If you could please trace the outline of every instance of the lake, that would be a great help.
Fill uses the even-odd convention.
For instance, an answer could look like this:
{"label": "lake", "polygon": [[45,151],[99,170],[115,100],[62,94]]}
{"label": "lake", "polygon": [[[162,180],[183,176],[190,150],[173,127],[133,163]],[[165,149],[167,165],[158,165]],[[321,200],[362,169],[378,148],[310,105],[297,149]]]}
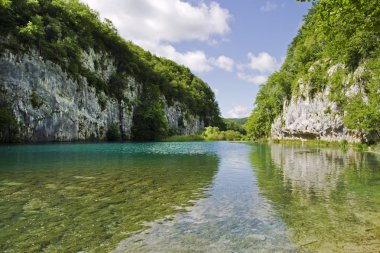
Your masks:
{"label": "lake", "polygon": [[220,252],[380,252],[380,156],[376,154],[306,147],[300,145],[252,144],[225,142],[203,142],[171,143],[152,143],[19,145],[0,147],[0,252]]}

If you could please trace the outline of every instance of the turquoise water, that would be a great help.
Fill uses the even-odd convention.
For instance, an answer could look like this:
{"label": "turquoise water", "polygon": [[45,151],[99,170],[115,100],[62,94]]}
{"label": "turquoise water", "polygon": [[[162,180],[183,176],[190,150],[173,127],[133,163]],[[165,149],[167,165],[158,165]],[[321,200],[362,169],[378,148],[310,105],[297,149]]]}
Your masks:
{"label": "turquoise water", "polygon": [[380,161],[379,155],[352,152],[344,153],[339,150],[308,148],[299,146],[267,145],[249,145],[242,143],[216,142],[188,143],[71,144],[0,146],[0,252],[378,252],[380,241]]}

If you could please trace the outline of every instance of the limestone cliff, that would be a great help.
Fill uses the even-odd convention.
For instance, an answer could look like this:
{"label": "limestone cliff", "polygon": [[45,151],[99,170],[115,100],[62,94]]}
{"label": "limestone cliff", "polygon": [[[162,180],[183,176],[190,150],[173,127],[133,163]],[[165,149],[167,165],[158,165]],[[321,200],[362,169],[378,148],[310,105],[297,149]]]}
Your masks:
{"label": "limestone cliff", "polygon": [[[305,81],[302,77],[298,81],[298,92],[293,95],[290,100],[285,100],[283,106],[282,113],[276,117],[271,127],[271,138],[276,139],[318,139],[326,141],[339,141],[346,140],[350,142],[359,142],[366,141],[372,136],[367,136],[362,134],[358,131],[348,129],[344,124],[344,112],[338,102],[333,100],[331,96],[331,84],[334,77],[339,69],[344,70],[345,64],[336,64],[329,68],[324,74],[323,79],[326,84],[322,92],[310,95],[310,80]],[[364,101],[368,100],[365,93],[362,81],[364,73],[364,66],[360,66],[351,74],[346,76],[342,79],[344,90],[343,99],[355,97],[359,97]],[[312,74],[315,70],[314,66],[320,64],[317,63],[308,70]]]}
{"label": "limestone cliff", "polygon": [[[123,96],[130,102],[128,104],[102,92],[98,92],[95,88],[90,86],[86,78],[82,77],[75,79],[62,70],[60,66],[50,61],[46,61],[35,51],[17,55],[7,50],[0,58],[0,79],[1,91],[14,116],[19,128],[16,139],[23,142],[69,141],[104,140],[111,124],[118,124],[126,139],[131,139],[131,129],[133,125],[133,114],[141,92],[141,85],[132,75],[128,79],[128,86]],[[204,122],[199,116],[190,114],[185,105],[178,102],[169,107],[165,101],[165,115],[169,124],[169,129],[172,133],[183,134],[194,134],[203,130]],[[92,50],[82,53],[82,61],[85,66],[97,73],[100,78],[107,82],[116,70],[112,57],[104,53],[96,53]],[[104,69],[94,67],[97,61],[103,61]]]}

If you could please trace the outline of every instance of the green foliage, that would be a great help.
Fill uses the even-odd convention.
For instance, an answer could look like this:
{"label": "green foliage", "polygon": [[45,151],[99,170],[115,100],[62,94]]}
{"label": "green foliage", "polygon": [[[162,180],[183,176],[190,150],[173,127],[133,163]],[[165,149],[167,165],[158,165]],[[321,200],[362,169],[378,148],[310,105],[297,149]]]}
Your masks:
{"label": "green foliage", "polygon": [[159,88],[153,84],[151,87],[144,86],[144,89],[149,89],[151,92],[143,92],[143,96],[141,101],[136,109],[133,120],[134,124],[132,130],[132,134],[134,139],[143,140],[152,140],[161,139],[167,137],[169,133],[169,129],[167,119],[164,113],[163,106],[163,102],[159,96]]}
{"label": "green foliage", "polygon": [[19,33],[24,40],[26,41],[30,40],[34,41],[39,39],[40,37],[44,36],[44,30],[42,18],[42,17],[38,15],[33,17],[32,17],[31,21],[28,21],[26,25],[22,27],[19,28]]}
{"label": "green foliage", "polygon": [[[225,123],[225,128],[222,129],[227,130],[231,130],[236,131],[244,135],[246,134],[246,132],[244,128],[243,129],[243,124],[247,121],[244,119],[229,119],[225,118],[224,120],[223,118],[224,125]],[[245,122],[243,123],[237,123],[239,122]]]}
{"label": "green foliage", "polygon": [[[308,89],[308,96],[312,97],[325,89],[328,85],[330,89],[329,98],[340,106],[342,111],[346,111],[345,122],[348,128],[360,130],[364,134],[379,135],[380,129],[378,125],[380,108],[379,104],[380,48],[380,6],[378,1],[338,0],[338,1],[322,0],[313,2],[313,7],[304,18],[305,22],[288,48],[288,53],[284,63],[279,72],[273,74],[262,87],[258,94],[255,104],[255,108],[246,125],[247,134],[256,139],[270,136],[270,127],[274,120],[282,111],[283,102],[293,96],[305,95],[304,91],[300,90],[299,79]],[[364,103],[363,99],[355,98],[351,101],[346,96],[346,92],[352,83],[349,79],[360,64],[366,66],[368,74],[360,80],[354,80],[365,86],[365,94],[368,98],[368,103]],[[347,67],[339,69],[331,76],[327,76],[327,69],[338,63],[342,63]]]}
{"label": "green foliage", "polygon": [[119,141],[121,140],[121,136],[120,127],[117,123],[111,123],[109,127],[107,133],[107,139],[110,141]]}
{"label": "green foliage", "polygon": [[220,131],[218,127],[214,127],[210,126],[208,128],[207,126],[202,134],[206,140],[224,140],[225,138],[224,132]]}
{"label": "green foliage", "polygon": [[206,139],[204,140],[213,141],[226,140],[230,141],[235,140],[241,140],[243,137],[241,133],[237,131],[232,130],[222,131],[217,127],[215,127],[209,126],[208,128],[207,126],[202,134],[202,136]]}
{"label": "green foliage", "polygon": [[6,143],[15,142],[17,141],[16,137],[19,132],[19,127],[16,120],[11,108],[11,105],[8,101],[7,95],[5,91],[0,87],[0,143]]}
{"label": "green foliage", "polygon": [[109,82],[109,88],[110,92],[113,96],[119,100],[122,100],[124,97],[124,93],[126,89],[128,86],[128,77],[126,74],[122,73],[113,73],[115,74],[111,75]]}
{"label": "green foliage", "polygon": [[232,130],[227,130],[226,132],[225,130],[224,136],[225,134],[225,139],[230,141],[235,140],[240,140],[242,138],[242,134],[240,132]]}
{"label": "green foliage", "polygon": [[349,103],[345,108],[347,110],[347,114],[344,119],[345,126],[351,129],[355,129],[365,134],[369,135],[374,134],[378,135],[380,130],[380,111],[378,106],[364,103],[362,98],[356,98]]}
{"label": "green foliage", "polygon": [[175,101],[180,101],[187,106],[191,113],[201,116],[207,126],[211,125],[218,126],[222,126],[223,122],[219,116],[220,112],[217,104],[215,100],[215,95],[209,86],[199,78],[193,75],[189,69],[164,58],[158,57],[151,54],[132,44],[129,44],[131,51],[134,52],[143,63],[143,65],[139,67],[141,71],[142,75],[141,81],[145,84],[148,83],[157,85],[162,93],[168,101],[170,106]]}
{"label": "green foliage", "polygon": [[1,143],[5,143],[14,142],[17,134],[19,130],[18,126],[13,114],[9,108],[5,108],[1,107],[0,110],[0,141]]}
{"label": "green foliage", "polygon": [[347,100],[345,94],[345,82],[348,75],[348,72],[346,68],[338,68],[331,78],[330,79],[329,85],[330,89],[330,93],[329,93],[328,97],[331,101],[335,101],[338,105],[342,106],[345,104]]}
{"label": "green foliage", "polygon": [[267,82],[260,90],[256,98],[256,105],[251,116],[248,119],[247,123],[245,124],[245,128],[249,136],[255,138],[255,139],[269,137],[271,125],[276,116],[282,112],[282,108],[284,100],[289,98],[291,94],[291,80],[292,75],[287,71],[281,71],[275,73],[269,78]]}
{"label": "green foliage", "polygon": [[345,140],[340,141],[339,144],[340,148],[343,152],[347,152],[349,146],[348,141],[344,139]]}
{"label": "green foliage", "polygon": [[33,90],[31,96],[31,103],[33,108],[35,109],[39,109],[43,104],[42,98],[36,93],[37,92]]}
{"label": "green foliage", "polygon": [[11,4],[11,0],[0,0],[0,7],[3,8],[8,8]]}
{"label": "green foliage", "polygon": [[163,139],[163,141],[168,142],[186,142],[199,141],[203,141],[205,140],[203,136],[199,135],[176,135]]}
{"label": "green foliage", "polygon": [[227,119],[235,122],[239,124],[240,125],[244,125],[247,121],[248,118],[229,118]]}

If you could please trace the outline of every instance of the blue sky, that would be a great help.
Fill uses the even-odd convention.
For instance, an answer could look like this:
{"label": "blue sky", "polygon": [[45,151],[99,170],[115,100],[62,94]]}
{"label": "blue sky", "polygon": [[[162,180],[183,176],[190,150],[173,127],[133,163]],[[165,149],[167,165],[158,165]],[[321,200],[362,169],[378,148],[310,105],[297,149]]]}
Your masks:
{"label": "blue sky", "polygon": [[173,60],[188,67],[197,75],[209,84],[214,91],[222,113],[223,117],[241,117],[248,116],[252,110],[257,92],[268,76],[279,68],[285,56],[289,44],[297,33],[303,17],[311,6],[311,3],[301,3],[294,0],[202,0],[109,0],[105,1],[93,0],[82,0],[99,13],[102,18],[110,18],[123,38],[131,41],[156,54]]}

